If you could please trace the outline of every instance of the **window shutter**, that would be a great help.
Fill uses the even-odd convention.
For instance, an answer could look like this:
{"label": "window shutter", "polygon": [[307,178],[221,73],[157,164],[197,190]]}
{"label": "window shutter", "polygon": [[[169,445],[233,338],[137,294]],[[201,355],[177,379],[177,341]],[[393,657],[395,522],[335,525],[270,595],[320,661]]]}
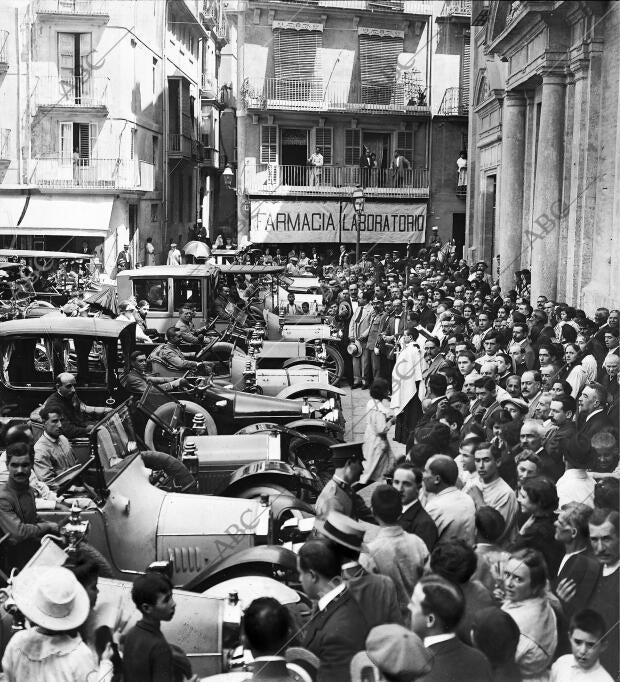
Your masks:
{"label": "window shutter", "polygon": [[278,91],[275,98],[293,100],[317,100],[321,95],[321,79],[315,76],[320,72],[319,58],[322,41],[322,33],[317,31],[282,29],[276,29],[274,37],[274,65]]}
{"label": "window shutter", "polygon": [[98,134],[98,127],[97,123],[91,123],[89,126],[89,152],[90,158],[97,158],[96,147],[97,140]]}
{"label": "window shutter", "polygon": [[463,43],[461,57],[460,89],[459,108],[459,113],[463,112],[466,113],[468,108],[469,100],[470,74],[470,33],[468,32],[463,35]]}
{"label": "window shutter", "polygon": [[59,122],[59,141],[60,155],[63,161],[71,163],[73,150],[73,122]]}
{"label": "window shutter", "polygon": [[345,129],[345,165],[358,165],[361,153],[361,138],[359,129]]}
{"label": "window shutter", "polygon": [[397,137],[397,148],[412,164],[413,150],[413,133],[410,131],[399,131]]}
{"label": "window shutter", "polygon": [[[333,164],[333,130],[331,127],[327,128],[324,127],[315,129],[315,147],[320,148],[324,160],[324,164],[329,165]],[[314,152],[313,148],[312,152]]]}
{"label": "window shutter", "polygon": [[378,36],[359,34],[360,73],[363,103],[386,105],[391,102],[395,84],[397,60],[399,55],[403,52],[403,37]]}
{"label": "window shutter", "polygon": [[277,163],[277,126],[273,125],[261,125],[260,163],[271,164]]}
{"label": "window shutter", "polygon": [[63,90],[68,87],[70,91],[73,86],[72,80],[74,76],[75,56],[75,38],[73,33],[58,33],[58,53],[59,75],[61,83],[66,84]]}

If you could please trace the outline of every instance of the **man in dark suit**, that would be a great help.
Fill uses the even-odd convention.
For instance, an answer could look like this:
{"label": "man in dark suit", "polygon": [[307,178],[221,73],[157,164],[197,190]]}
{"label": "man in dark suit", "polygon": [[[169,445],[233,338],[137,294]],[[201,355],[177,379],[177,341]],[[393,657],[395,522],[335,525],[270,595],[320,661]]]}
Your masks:
{"label": "man in dark suit", "polygon": [[536,362],[536,355],[527,337],[528,329],[526,322],[515,322],[513,326],[512,341],[521,347],[526,368],[530,370],[534,369]]}
{"label": "man in dark suit", "polygon": [[420,323],[428,332],[432,332],[436,322],[436,316],[432,309],[428,308],[428,297],[422,290],[416,295],[417,308],[417,312],[419,316]]}
{"label": "man in dark suit", "polygon": [[562,395],[553,398],[550,405],[550,417],[552,422],[557,428],[550,431],[543,441],[544,453],[542,460],[543,469],[541,473],[556,481],[566,471],[560,444],[563,439],[573,440],[576,435],[577,429],[573,420],[576,410],[576,400],[571,396]]}
{"label": "man in dark suit", "polygon": [[388,623],[404,624],[394,582],[389,576],[368,572],[359,562],[366,529],[359,523],[337,512],[330,512],[324,521],[315,521],[315,528],[320,539],[325,540],[338,557],[342,568],[341,576],[361,609],[370,629]]}
{"label": "man in dark suit", "polygon": [[445,682],[449,680],[457,680],[461,682],[490,682],[492,678],[491,667],[486,657],[478,650],[464,644],[455,636],[455,630],[464,612],[465,601],[461,588],[436,575],[429,575],[424,577],[417,583],[410,602],[411,622],[411,629],[424,640],[424,646],[434,654],[433,668],[430,673],[418,679],[427,682]]}
{"label": "man in dark suit", "polygon": [[354,655],[364,648],[366,637],[370,629],[362,611],[346,584],[341,579],[341,565],[335,552],[322,540],[312,540],[305,543],[299,551],[298,560],[299,579],[302,587],[307,596],[316,602],[313,612],[302,633],[302,645],[318,657],[321,661],[316,682],[350,682],[349,664]]}
{"label": "man in dark suit", "polygon": [[397,523],[407,532],[418,535],[425,543],[430,553],[437,542],[438,532],[435,523],[422,506],[418,498],[420,489],[422,485],[422,471],[406,461],[397,466],[394,472],[392,484],[401,495],[402,511]]}
{"label": "man in dark suit", "polygon": [[577,422],[577,428],[580,433],[591,439],[593,435],[602,431],[609,431],[612,427],[612,423],[606,413],[607,392],[604,386],[596,382],[590,382],[582,391],[579,397],[579,414]]}

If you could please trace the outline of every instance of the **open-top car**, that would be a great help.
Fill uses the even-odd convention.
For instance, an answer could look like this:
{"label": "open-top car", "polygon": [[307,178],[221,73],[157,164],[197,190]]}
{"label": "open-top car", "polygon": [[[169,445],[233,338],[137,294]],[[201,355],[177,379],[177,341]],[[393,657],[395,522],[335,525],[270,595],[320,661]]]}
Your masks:
{"label": "open-top car", "polygon": [[[201,591],[213,584],[213,576],[225,560],[234,560],[235,554],[244,552],[245,562],[253,564],[254,571],[261,567],[262,574],[274,576],[273,553],[282,548],[275,547],[271,553],[263,554],[270,547],[261,547],[277,541],[276,533],[281,521],[295,505],[294,499],[288,499],[288,509],[282,500],[275,519],[268,497],[245,499],[166,492],[149,483],[149,473],[142,462],[131,414],[131,401],[127,401],[105,416],[90,434],[90,456],[55,479],[60,494],[82,479],[97,494],[90,508],[82,510],[82,518],[88,522],[88,540],[108,561],[116,577],[129,579],[151,562],[168,561],[172,564],[172,581],[175,586]],[[42,519],[62,523],[64,511],[40,511]],[[285,556],[286,571],[292,567]]]}

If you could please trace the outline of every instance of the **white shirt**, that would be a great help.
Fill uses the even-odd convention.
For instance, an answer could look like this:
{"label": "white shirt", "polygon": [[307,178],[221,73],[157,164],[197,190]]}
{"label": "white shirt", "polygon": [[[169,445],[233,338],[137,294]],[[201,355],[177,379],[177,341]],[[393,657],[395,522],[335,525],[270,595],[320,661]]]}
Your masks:
{"label": "white shirt", "polygon": [[604,410],[600,408],[595,410],[586,417],[585,422],[587,422],[594,416],[599,413],[602,413],[603,411]]}
{"label": "white shirt", "polygon": [[558,658],[551,668],[550,682],[613,682],[613,679],[601,665],[599,661],[591,668],[587,670],[581,668],[572,654],[568,654]]}
{"label": "white shirt", "polygon": [[559,500],[558,509],[571,502],[578,502],[594,508],[594,498],[595,480],[589,473],[584,470],[578,469],[567,469],[557,482],[556,487]]}
{"label": "white shirt", "polygon": [[403,505],[402,508],[401,514],[403,514],[407,511],[417,503],[419,503],[419,499],[417,499],[413,501],[407,504],[408,505]]}
{"label": "white shirt", "polygon": [[440,643],[455,638],[455,633],[446,633],[439,635],[433,635],[425,637],[423,641],[425,649],[432,645],[436,643]]}
{"label": "white shirt", "polygon": [[341,583],[321,597],[318,601],[317,604],[319,610],[322,611],[326,609],[329,603],[330,603],[347,588],[345,583]]}

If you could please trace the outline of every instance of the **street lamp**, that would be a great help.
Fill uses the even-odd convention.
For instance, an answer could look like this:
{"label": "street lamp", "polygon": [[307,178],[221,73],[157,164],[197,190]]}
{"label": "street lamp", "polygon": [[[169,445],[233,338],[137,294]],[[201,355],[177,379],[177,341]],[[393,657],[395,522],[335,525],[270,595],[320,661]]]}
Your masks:
{"label": "street lamp", "polygon": [[359,264],[360,258],[360,219],[364,211],[365,197],[364,191],[361,187],[357,187],[352,194],[352,201],[354,210],[357,216],[356,245],[356,264]]}
{"label": "street lamp", "polygon": [[233,184],[234,172],[230,164],[227,164],[225,168],[222,173],[223,180],[226,188],[229,189],[234,189]]}

